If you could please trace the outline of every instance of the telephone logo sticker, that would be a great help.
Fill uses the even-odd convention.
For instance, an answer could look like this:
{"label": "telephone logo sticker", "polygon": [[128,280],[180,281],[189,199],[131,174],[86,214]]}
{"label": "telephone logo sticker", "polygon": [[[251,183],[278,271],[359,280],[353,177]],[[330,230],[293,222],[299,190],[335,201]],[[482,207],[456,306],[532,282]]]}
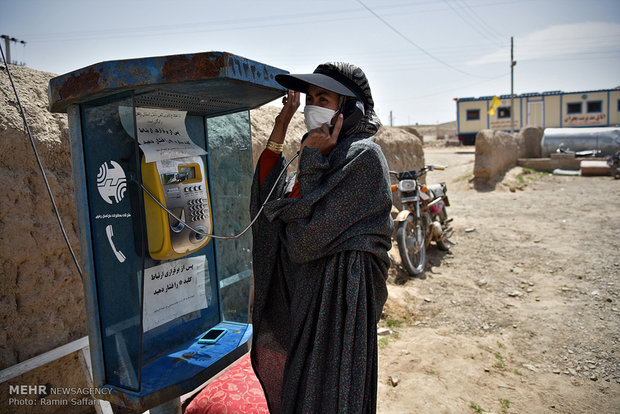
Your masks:
{"label": "telephone logo sticker", "polygon": [[110,247],[111,247],[114,254],[119,262],[122,263],[126,260],[126,256],[119,250],[116,248],[112,239],[114,235],[114,233],[112,225],[108,225],[107,227],[106,225],[106,233]]}
{"label": "telephone logo sticker", "polygon": [[120,165],[114,161],[109,161],[111,167],[106,163],[104,163],[100,166],[97,177],[97,186],[100,194],[104,201],[109,204],[118,203],[123,199],[127,187],[126,178],[124,171]]}

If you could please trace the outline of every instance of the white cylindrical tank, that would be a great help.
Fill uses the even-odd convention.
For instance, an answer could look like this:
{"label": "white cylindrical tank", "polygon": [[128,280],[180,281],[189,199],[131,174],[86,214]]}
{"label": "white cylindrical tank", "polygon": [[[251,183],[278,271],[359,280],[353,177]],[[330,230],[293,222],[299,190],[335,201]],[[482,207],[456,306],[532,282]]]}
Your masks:
{"label": "white cylindrical tank", "polygon": [[593,127],[591,128],[546,128],[541,142],[542,152],[543,156],[548,156],[561,148],[575,152],[590,150],[601,150],[601,156],[608,156],[620,150],[620,127]]}

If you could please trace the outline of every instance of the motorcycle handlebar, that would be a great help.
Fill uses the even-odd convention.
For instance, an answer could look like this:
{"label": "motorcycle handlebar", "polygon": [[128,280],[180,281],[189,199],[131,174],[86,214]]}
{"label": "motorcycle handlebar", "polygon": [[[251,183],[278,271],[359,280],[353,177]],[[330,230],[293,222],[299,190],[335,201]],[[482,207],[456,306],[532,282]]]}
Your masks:
{"label": "motorcycle handlebar", "polygon": [[389,174],[397,176],[398,180],[409,179],[416,179],[424,174],[428,171],[439,170],[444,170],[448,167],[444,165],[427,165],[419,170],[404,171],[404,172],[389,171]]}

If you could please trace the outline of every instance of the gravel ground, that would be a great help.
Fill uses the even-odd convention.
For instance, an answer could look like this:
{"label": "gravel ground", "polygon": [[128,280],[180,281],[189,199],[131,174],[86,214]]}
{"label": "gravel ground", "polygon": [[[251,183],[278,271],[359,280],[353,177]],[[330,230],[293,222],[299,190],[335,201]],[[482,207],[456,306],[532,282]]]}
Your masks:
{"label": "gravel ground", "polygon": [[620,181],[607,177],[568,177],[529,173],[518,167],[511,169],[493,191],[479,192],[471,188],[474,154],[472,147],[425,148],[426,163],[446,164],[450,167],[444,172],[434,171],[427,181],[446,181],[451,205],[447,213],[454,218],[454,245],[448,254],[431,246],[425,278],[410,278],[401,266],[396,247],[392,249],[393,264],[389,281],[390,294],[380,326],[392,332],[380,338],[378,413],[457,413],[480,412],[515,413],[620,413],[620,291],[618,283],[620,272]]}

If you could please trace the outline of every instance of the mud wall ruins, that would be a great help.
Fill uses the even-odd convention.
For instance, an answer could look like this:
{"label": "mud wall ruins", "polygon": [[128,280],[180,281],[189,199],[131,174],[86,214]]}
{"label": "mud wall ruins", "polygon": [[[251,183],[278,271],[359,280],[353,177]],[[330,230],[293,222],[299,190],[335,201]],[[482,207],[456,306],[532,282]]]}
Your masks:
{"label": "mud wall ruins", "polygon": [[[3,191],[0,197],[0,319],[2,326],[0,333],[0,369],[4,369],[85,336],[87,332],[83,293],[81,280],[62,236],[23,122],[6,70],[2,67],[0,75],[0,187]],[[68,130],[66,115],[52,114],[47,110],[48,80],[53,75],[11,65],[11,71],[43,165],[71,245],[79,255]],[[0,401],[7,402],[9,398],[8,391],[10,385],[49,383],[53,386],[87,387],[77,352],[42,367],[0,384]],[[37,412],[54,413],[67,407],[37,407]],[[11,412],[27,413],[30,407],[11,406]],[[76,408],[75,412],[91,412],[88,408]],[[66,395],[71,399],[78,395]]]}
{"label": "mud wall ruins", "polygon": [[523,128],[518,134],[510,134],[502,131],[492,130],[482,130],[476,135],[474,173],[474,186],[477,188],[483,188],[492,184],[503,177],[504,173],[512,167],[517,165],[517,161],[521,158],[536,158],[540,156],[541,151],[540,144],[543,134],[543,129],[539,127],[528,127]]}

